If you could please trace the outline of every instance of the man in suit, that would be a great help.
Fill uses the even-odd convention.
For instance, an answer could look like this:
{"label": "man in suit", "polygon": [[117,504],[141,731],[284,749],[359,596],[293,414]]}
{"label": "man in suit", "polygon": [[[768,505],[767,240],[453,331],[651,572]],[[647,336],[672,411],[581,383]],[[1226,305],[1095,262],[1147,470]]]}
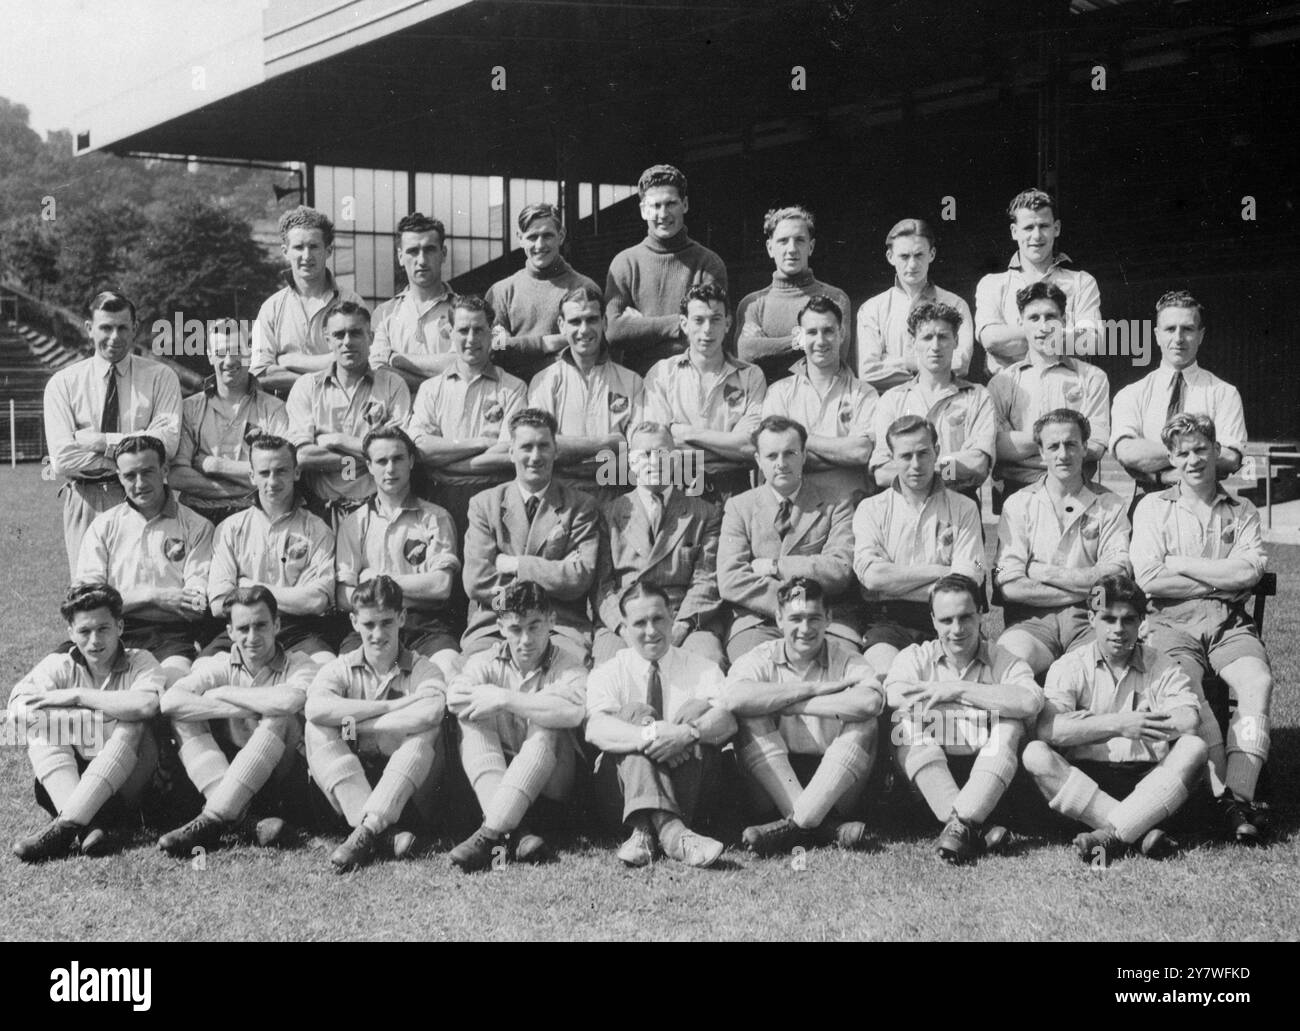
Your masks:
{"label": "man in suit", "polygon": [[582,665],[587,663],[592,637],[589,594],[596,566],[600,532],[597,508],[588,496],[553,480],[556,451],[557,422],[549,412],[527,407],[510,418],[510,455],[516,470],[515,480],[476,494],[470,501],[465,545],[464,586],[470,602],[466,632],[461,643],[465,657],[501,642],[492,603],[498,591],[517,580],[531,580],[543,588],[555,602],[556,625],[552,643]]}
{"label": "man in suit", "polygon": [[618,598],[635,582],[653,583],[665,589],[674,613],[669,643],[725,667],[721,600],[717,590],[716,563],[721,521],[719,509],[689,492],[680,471],[680,454],[666,425],[643,421],[631,431],[629,465],[636,489],[615,499],[606,510],[607,536],[602,539],[597,578],[596,608],[599,624],[592,653],[596,664],[604,662],[625,646],[621,633],[623,621]]}
{"label": "man in suit", "polygon": [[777,591],[781,582],[796,576],[807,576],[819,582],[836,614],[826,633],[860,651],[856,601],[847,593],[853,581],[853,507],[849,497],[833,495],[804,481],[807,431],[799,422],[772,414],[763,419],[753,437],[757,463],[766,483],[726,501],[717,562],[719,594],[734,610],[727,646],[730,661],[764,642],[779,639]]}

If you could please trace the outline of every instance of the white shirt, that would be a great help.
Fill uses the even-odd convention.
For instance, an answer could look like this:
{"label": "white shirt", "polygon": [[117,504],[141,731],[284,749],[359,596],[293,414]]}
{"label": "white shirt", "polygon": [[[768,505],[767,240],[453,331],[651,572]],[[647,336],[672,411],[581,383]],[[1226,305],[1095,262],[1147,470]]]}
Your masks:
{"label": "white shirt", "polygon": [[[593,669],[588,677],[586,705],[588,717],[598,714],[617,714],[628,705],[646,703],[650,664],[632,648],[623,648],[612,658]],[[724,682],[722,670],[714,663],[678,648],[671,647],[658,662],[664,702],[663,719],[671,722],[685,703],[695,700],[713,703],[720,697]]]}

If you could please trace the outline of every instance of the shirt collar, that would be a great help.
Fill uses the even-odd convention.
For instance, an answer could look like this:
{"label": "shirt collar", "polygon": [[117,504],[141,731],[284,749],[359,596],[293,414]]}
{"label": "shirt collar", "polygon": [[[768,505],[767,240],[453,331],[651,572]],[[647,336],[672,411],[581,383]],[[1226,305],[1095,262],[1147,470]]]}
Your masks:
{"label": "shirt collar", "polygon": [[[595,363],[596,367],[609,363],[611,359],[609,346],[607,341],[603,340]],[[563,361],[569,364],[580,372],[576,360],[572,354],[571,347],[566,345],[558,356],[558,361]]]}
{"label": "shirt collar", "polygon": [[[281,279],[290,290],[296,294],[300,294],[291,268],[284,270],[281,274]],[[331,271],[326,267],[325,274],[325,278],[328,289],[331,294],[338,294],[339,292]]]}
{"label": "shirt collar", "polygon": [[[338,377],[337,362],[332,362],[325,372],[325,383],[332,381],[342,389],[342,384]],[[368,366],[361,376],[361,380],[373,386],[374,382],[374,369]]]}
{"label": "shirt collar", "polygon": [[[217,395],[217,378],[215,374],[205,377],[203,382],[202,393],[210,397]],[[250,373],[249,377],[248,396],[251,400],[259,390],[260,386],[257,378]]]}
{"label": "shirt collar", "polygon": [[[277,643],[273,656],[268,661],[265,668],[269,668],[278,673],[283,671],[287,663],[287,655],[283,648]],[[249,670],[249,664],[245,659],[240,648],[237,644],[232,644],[230,652],[230,665],[237,666]]]}
{"label": "shirt collar", "polygon": [[927,301],[934,301],[937,297],[937,291],[935,285],[928,280],[914,300],[912,300],[911,296],[896,275],[893,286],[897,290],[914,303],[912,304],[917,304]]}
{"label": "shirt collar", "polygon": [[1198,362],[1194,362],[1182,370],[1176,370],[1163,364],[1163,361],[1151,375],[1164,383],[1172,383],[1174,376],[1181,371],[1185,382],[1190,383],[1201,370]]}
{"label": "shirt collar", "polygon": [[[796,668],[794,661],[789,657],[786,642],[783,638],[778,641],[776,652],[776,661],[780,664],[792,669]],[[828,670],[830,665],[829,648],[829,641],[824,638],[822,644],[814,659],[815,663],[823,670]]]}
{"label": "shirt collar", "polygon": [[115,369],[124,375],[130,373],[133,354],[129,352],[117,363],[108,363],[96,350],[91,357],[96,377],[106,382],[110,369]]}
{"label": "shirt collar", "polygon": [[[110,668],[110,673],[115,674],[129,671],[130,662],[125,645],[120,640],[118,648],[113,658]],[[89,663],[78,647],[74,645],[68,652],[73,661],[89,671]]]}
{"label": "shirt collar", "polygon": [[526,503],[529,498],[535,497],[540,500],[544,499],[550,488],[550,482],[538,492],[530,492],[525,489],[520,482],[516,478],[515,484],[523,501]]}
{"label": "shirt collar", "polygon": [[[629,646],[619,654],[627,654],[628,672],[639,680],[646,678],[649,672],[649,661],[645,659],[633,648]],[[666,673],[666,668],[676,649],[670,647],[663,657],[658,660],[661,676]]]}
{"label": "shirt collar", "polygon": [[[1061,266],[1073,264],[1072,260],[1066,253],[1058,251],[1054,253],[1052,261],[1048,269],[1049,274],[1057,268]],[[1020,258],[1019,249],[1013,254],[1008,264],[1008,268],[1017,269],[1022,269],[1022,264]]]}
{"label": "shirt collar", "polygon": [[[1234,507],[1241,505],[1241,501],[1226,491],[1220,482],[1216,487],[1216,494],[1211,503],[1211,507],[1215,507],[1222,502]],[[1159,493],[1159,497],[1172,503],[1178,503],[1182,501],[1184,493],[1184,484],[1180,481],[1167,489]]]}
{"label": "shirt collar", "polygon": [[439,304],[450,300],[454,294],[448,284],[444,281],[442,285],[443,289],[437,296],[425,302],[420,302],[416,299],[409,282],[397,296],[398,301],[409,300],[421,315],[426,314]]}
{"label": "shirt collar", "polygon": [[[1142,643],[1138,640],[1130,656],[1130,659],[1125,669],[1130,669],[1142,674],[1146,673],[1146,667]],[[1091,668],[1102,666],[1110,669],[1110,665],[1102,653],[1098,643],[1095,639],[1087,646],[1090,650],[1089,655]]]}
{"label": "shirt collar", "polygon": [[[415,659],[414,653],[405,647],[400,647],[394,668],[400,669],[402,673],[408,675],[412,672]],[[378,674],[366,659],[364,646],[359,646],[356,650],[343,657],[350,667],[370,669]],[[391,676],[391,670],[385,675]]]}
{"label": "shirt collar", "polygon": [[507,642],[503,640],[496,647],[495,658],[513,669],[522,677],[526,679],[540,673],[544,675],[548,673],[558,653],[555,645],[550,642],[537,668],[530,673],[524,674],[514,659]]}
{"label": "shirt collar", "polygon": [[443,375],[448,378],[463,379],[467,382],[472,382],[477,378],[486,378],[499,381],[499,370],[491,360],[476,372],[472,372],[463,364],[463,360],[458,356],[455,362]]}
{"label": "shirt collar", "polygon": [[[178,502],[176,496],[168,485],[164,484],[163,488],[165,497],[163,505],[158,514],[155,518],[175,518],[178,514]],[[135,503],[128,497],[125,502],[131,509],[143,516],[143,514]]]}
{"label": "shirt collar", "polygon": [[[932,477],[931,483],[926,495],[926,501],[944,492],[946,487],[941,477],[936,469]],[[902,494],[900,477],[896,475],[890,484],[890,488],[901,496]]]}
{"label": "shirt collar", "polygon": [[[978,664],[991,669],[992,665],[991,654],[988,640],[981,631],[979,642],[976,653],[970,664],[961,669],[957,669],[959,676],[964,677],[965,673],[973,666]],[[936,640],[934,643],[938,657],[936,662],[942,662],[955,670],[956,667],[940,641]]]}
{"label": "shirt collar", "polygon": [[[407,495],[396,506],[398,512],[409,511],[419,511],[420,507],[419,499],[412,488],[408,487]],[[380,496],[378,491],[368,499],[367,504],[373,513],[382,514],[380,508]]]}

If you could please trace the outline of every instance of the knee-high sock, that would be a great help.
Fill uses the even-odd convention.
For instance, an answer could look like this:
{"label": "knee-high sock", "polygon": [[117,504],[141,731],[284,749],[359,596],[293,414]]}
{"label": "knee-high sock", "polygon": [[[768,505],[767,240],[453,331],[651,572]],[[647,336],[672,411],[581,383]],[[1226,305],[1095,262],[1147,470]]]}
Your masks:
{"label": "knee-high sock", "polygon": [[796,800],[792,815],[794,821],[799,827],[812,828],[819,826],[836,803],[870,772],[871,758],[855,739],[841,736],[829,745],[808,785]]}
{"label": "knee-high sock", "polygon": [[409,737],[392,754],[378,783],[365,804],[363,821],[374,831],[381,832],[398,820],[407,802],[418,787],[422,785],[430,772],[434,761],[436,732],[430,732]]}
{"label": "knee-high sock", "polygon": [[1061,789],[1048,802],[1050,808],[1072,819],[1082,822],[1095,829],[1101,829],[1110,823],[1110,815],[1118,801],[1102,790],[1097,782],[1078,769],[1072,767]]}
{"label": "knee-high sock", "polygon": [[555,771],[557,765],[558,731],[534,731],[525,741],[510,765],[488,808],[484,810],[484,824],[489,830],[504,833],[514,830],[523,819],[529,808],[537,799]]}
{"label": "knee-high sock", "polygon": [[53,746],[42,739],[32,741],[28,746],[28,755],[35,775],[47,792],[56,812],[62,813],[76,790],[79,780],[76,758],[72,746]]}
{"label": "knee-high sock", "polygon": [[203,795],[209,801],[228,772],[229,763],[211,733],[200,733],[193,736],[183,736],[179,752],[180,758],[190,780]]}
{"label": "knee-high sock", "polygon": [[989,739],[981,749],[975,761],[968,779],[955,802],[953,811],[965,821],[977,824],[983,823],[991,813],[1013,778],[1017,765],[1016,749],[1020,737],[1019,724],[1004,721],[993,728]]}
{"label": "knee-high sock", "polygon": [[235,821],[273,774],[284,753],[286,745],[284,739],[269,726],[259,725],[231,763],[227,773],[219,786],[208,799],[206,809],[226,821]]}
{"label": "knee-high sock", "polygon": [[737,756],[744,770],[767,794],[783,817],[790,817],[803,790],[789,760],[787,747],[773,719],[751,719],[745,721],[747,740],[737,749]]}
{"label": "knee-high sock", "polygon": [[944,750],[935,742],[930,740],[922,740],[915,744],[897,746],[897,758],[905,773],[922,795],[936,817],[943,822],[950,818],[959,795],[959,790],[949,768]]}
{"label": "knee-high sock", "polygon": [[127,781],[137,761],[137,738],[120,725],[111,735],[104,746],[87,767],[66,806],[61,812],[61,817],[83,826],[89,824],[99,810]]}
{"label": "knee-high sock", "polygon": [[1109,814],[1110,822],[1121,840],[1131,844],[1158,823],[1172,815],[1187,800],[1188,792],[1181,778],[1163,767],[1157,767],[1141,780],[1133,792],[1115,806]]}
{"label": "knee-high sock", "polygon": [[1226,786],[1235,796],[1253,802],[1259,775],[1268,756],[1270,745],[1269,719],[1267,715],[1243,714],[1238,710],[1233,713],[1228,728]]}
{"label": "knee-high sock", "polygon": [[1207,770],[1212,793],[1216,796],[1221,795],[1225,789],[1226,779],[1227,756],[1222,732],[1210,706],[1202,696],[1200,704],[1200,715],[1197,733],[1206,743],[1208,750]]}
{"label": "knee-high sock", "polygon": [[462,721],[460,725],[461,735],[461,761],[482,813],[486,816],[506,773],[507,765],[503,747],[493,721]]}
{"label": "knee-high sock", "polygon": [[356,827],[361,823],[371,791],[362,763],[341,738],[314,734],[308,736],[307,758],[313,776],[320,788],[329,796],[342,812],[349,825]]}

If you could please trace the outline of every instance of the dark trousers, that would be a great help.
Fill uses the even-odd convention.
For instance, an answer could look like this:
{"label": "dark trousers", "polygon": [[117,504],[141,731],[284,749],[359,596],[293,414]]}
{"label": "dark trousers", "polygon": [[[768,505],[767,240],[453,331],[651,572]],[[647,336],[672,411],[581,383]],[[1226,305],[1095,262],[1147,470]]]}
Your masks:
{"label": "dark trousers", "polygon": [[[601,753],[596,762],[594,785],[595,802],[600,821],[612,830],[620,828],[634,814],[641,812],[666,811],[679,817],[691,827],[708,807],[711,798],[716,797],[721,779],[722,757],[716,747],[700,743],[694,755],[673,769],[651,760],[641,753]],[[638,724],[654,715],[648,706],[639,704],[626,707],[617,714],[619,719]]]}

